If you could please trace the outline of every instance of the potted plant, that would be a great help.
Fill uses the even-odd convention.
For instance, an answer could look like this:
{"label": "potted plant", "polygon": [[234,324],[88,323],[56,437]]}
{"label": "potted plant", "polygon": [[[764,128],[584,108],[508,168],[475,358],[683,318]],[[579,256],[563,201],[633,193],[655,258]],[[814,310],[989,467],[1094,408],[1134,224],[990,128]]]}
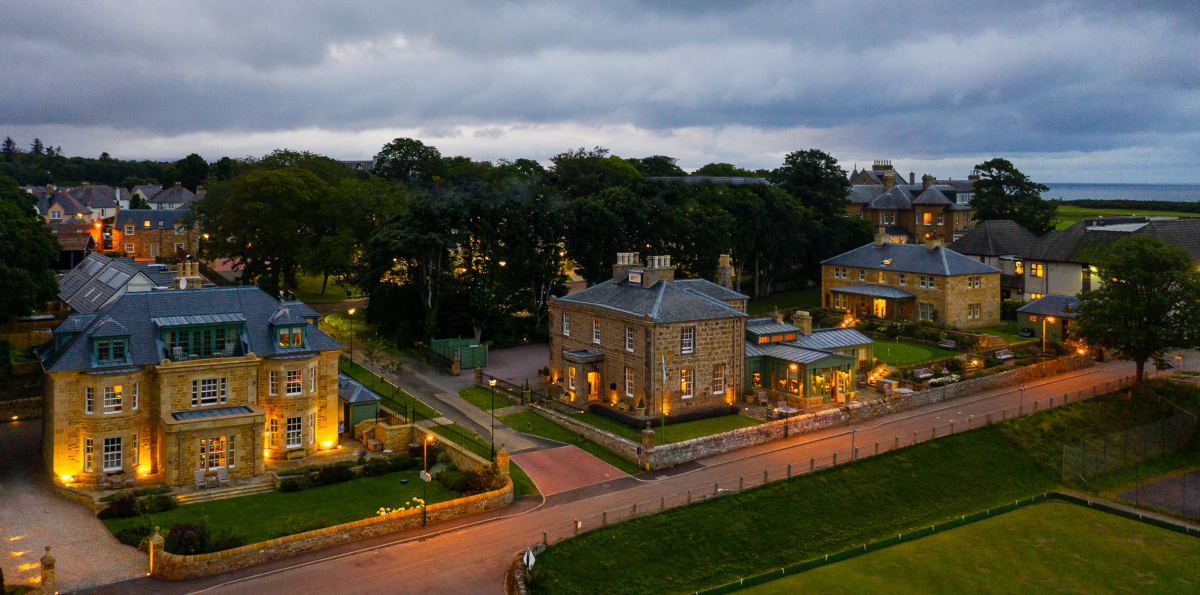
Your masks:
{"label": "potted plant", "polygon": [[634,415],[639,416],[644,416],[646,411],[645,403],[643,397],[639,397],[637,404],[634,411]]}
{"label": "potted plant", "polygon": [[550,383],[551,379],[551,374],[548,366],[544,367],[540,370],[540,374],[546,383]]}

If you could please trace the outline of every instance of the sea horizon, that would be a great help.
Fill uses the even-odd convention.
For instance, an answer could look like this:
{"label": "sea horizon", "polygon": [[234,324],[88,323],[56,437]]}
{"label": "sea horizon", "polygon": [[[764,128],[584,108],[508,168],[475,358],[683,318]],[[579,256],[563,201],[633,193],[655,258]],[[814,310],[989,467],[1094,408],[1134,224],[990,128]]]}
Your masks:
{"label": "sea horizon", "polygon": [[1042,194],[1045,199],[1061,199],[1065,201],[1082,200],[1139,200],[1143,201],[1154,200],[1178,202],[1200,202],[1200,184],[1138,184],[1116,183],[1044,183],[1050,190]]}

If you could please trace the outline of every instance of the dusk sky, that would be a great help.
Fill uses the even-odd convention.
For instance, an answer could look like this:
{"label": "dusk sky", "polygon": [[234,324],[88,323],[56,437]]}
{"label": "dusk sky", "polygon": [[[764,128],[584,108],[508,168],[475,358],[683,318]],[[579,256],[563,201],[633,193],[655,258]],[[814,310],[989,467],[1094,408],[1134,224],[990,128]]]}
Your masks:
{"label": "dusk sky", "polygon": [[1042,182],[1200,182],[1200,2],[974,2],[970,0],[782,2],[691,1],[425,2],[104,1],[6,0],[0,6],[0,136],[11,135],[26,149],[35,136],[71,155],[174,159],[196,151],[211,162],[223,156],[260,155],[282,146],[347,159],[369,159],[386,142],[398,136],[416,137],[448,154],[483,159],[547,158],[570,148],[604,146],[623,158],[667,154],[689,171],[712,161],[772,169],[788,151],[818,147],[835,155],[847,169],[890,158],[899,170],[964,178],[973,164],[1001,155]]}

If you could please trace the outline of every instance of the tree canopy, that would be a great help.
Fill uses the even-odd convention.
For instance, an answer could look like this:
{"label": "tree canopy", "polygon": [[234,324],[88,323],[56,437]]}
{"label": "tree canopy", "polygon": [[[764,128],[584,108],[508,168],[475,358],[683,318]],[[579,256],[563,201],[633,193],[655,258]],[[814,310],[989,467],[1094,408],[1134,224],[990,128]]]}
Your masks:
{"label": "tree canopy", "polygon": [[1165,246],[1157,239],[1136,234],[1116,242],[1105,259],[1097,265],[1100,287],[1083,293],[1075,327],[1077,335],[1089,345],[1117,351],[1119,358],[1135,362],[1137,383],[1142,382],[1146,361],[1153,361],[1159,369],[1168,369],[1167,352],[1174,349],[1194,348],[1200,343],[1200,274],[1185,250]]}
{"label": "tree canopy", "polygon": [[410,138],[397,138],[384,146],[376,158],[374,173],[383,177],[409,184],[427,184],[433,181],[434,177],[442,174],[444,166],[439,149]]}
{"label": "tree canopy", "polygon": [[999,220],[1012,220],[1039,237],[1054,229],[1058,202],[1044,200],[1040,195],[1050,189],[1046,186],[1032,181],[1006,159],[995,158],[974,167],[981,177],[973,184],[974,196],[971,205],[975,210],[976,221]]}
{"label": "tree canopy", "polygon": [[0,323],[41,310],[46,302],[54,298],[58,291],[58,282],[51,268],[59,256],[60,248],[58,241],[34,210],[32,196],[21,190],[11,178],[0,176]]}

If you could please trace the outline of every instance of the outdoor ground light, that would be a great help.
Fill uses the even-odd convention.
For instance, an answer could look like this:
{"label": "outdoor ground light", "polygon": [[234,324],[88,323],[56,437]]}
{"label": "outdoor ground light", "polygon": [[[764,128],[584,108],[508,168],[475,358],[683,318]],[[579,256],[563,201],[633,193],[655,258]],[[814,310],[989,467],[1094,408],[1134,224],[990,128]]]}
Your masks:
{"label": "outdoor ground light", "polygon": [[330,449],[332,445],[332,441],[326,441],[322,443],[323,448],[327,450],[329,450]]}

